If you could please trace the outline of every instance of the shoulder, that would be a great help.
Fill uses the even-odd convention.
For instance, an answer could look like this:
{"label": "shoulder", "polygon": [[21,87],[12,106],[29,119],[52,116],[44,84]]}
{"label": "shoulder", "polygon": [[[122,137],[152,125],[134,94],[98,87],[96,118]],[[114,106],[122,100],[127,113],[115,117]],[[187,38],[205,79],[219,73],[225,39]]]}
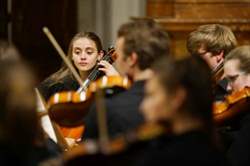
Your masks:
{"label": "shoulder", "polygon": [[55,93],[60,92],[58,91],[63,91],[65,88],[65,84],[63,80],[55,81],[49,77],[49,78],[46,79],[40,83],[37,87],[39,91],[46,100],[48,100],[50,96],[51,96]]}

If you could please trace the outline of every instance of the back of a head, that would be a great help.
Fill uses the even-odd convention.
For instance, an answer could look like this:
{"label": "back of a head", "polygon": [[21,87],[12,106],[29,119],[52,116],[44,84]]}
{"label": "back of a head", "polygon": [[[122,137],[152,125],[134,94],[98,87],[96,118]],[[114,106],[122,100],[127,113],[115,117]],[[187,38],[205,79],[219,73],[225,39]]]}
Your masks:
{"label": "back of a head", "polygon": [[118,38],[123,37],[124,39],[124,50],[125,56],[129,56],[130,55],[134,52],[138,55],[138,65],[141,70],[143,70],[150,67],[156,59],[158,59],[163,56],[169,56],[170,41],[169,37],[166,31],[155,22],[152,20],[135,20],[137,21],[133,21],[123,24],[118,31]]}
{"label": "back of a head", "polygon": [[34,80],[33,76],[27,66],[23,64],[19,61],[0,61],[0,103],[1,107],[0,118],[0,126],[1,130],[0,139],[2,142],[6,142],[13,146],[29,146],[33,144],[38,132],[39,125],[36,112],[36,104],[34,90]]}
{"label": "back of a head", "polygon": [[224,51],[224,55],[227,55],[230,51],[236,47],[237,43],[237,41],[234,34],[230,28],[226,26],[218,24],[207,24],[209,25],[204,25],[200,26],[194,31],[189,34],[187,41],[187,47],[188,51],[192,54],[197,54],[198,49],[202,47],[206,50],[211,52],[216,53],[223,51]]}
{"label": "back of a head", "polygon": [[20,60],[20,54],[16,47],[12,44],[11,44],[4,40],[0,40],[0,60],[3,61],[13,61]]}
{"label": "back of a head", "polygon": [[186,93],[186,97],[181,107],[183,111],[194,117],[201,119],[206,122],[210,123],[212,119],[212,101],[213,101],[212,97],[211,76],[211,70],[207,64],[204,60],[197,56],[190,56],[183,59],[178,60],[171,58],[165,58],[158,61],[153,65],[153,70],[158,77],[161,83],[165,90],[169,94],[174,94],[178,88],[183,88]]}

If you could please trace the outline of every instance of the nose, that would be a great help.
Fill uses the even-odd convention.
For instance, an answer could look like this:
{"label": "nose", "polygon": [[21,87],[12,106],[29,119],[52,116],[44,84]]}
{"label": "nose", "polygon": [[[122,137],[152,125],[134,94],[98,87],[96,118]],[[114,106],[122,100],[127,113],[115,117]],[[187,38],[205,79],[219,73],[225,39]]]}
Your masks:
{"label": "nose", "polygon": [[85,60],[87,57],[85,53],[82,53],[80,56],[81,61],[82,60]]}
{"label": "nose", "polygon": [[231,92],[232,90],[232,86],[230,82],[228,83],[226,88],[228,92]]}

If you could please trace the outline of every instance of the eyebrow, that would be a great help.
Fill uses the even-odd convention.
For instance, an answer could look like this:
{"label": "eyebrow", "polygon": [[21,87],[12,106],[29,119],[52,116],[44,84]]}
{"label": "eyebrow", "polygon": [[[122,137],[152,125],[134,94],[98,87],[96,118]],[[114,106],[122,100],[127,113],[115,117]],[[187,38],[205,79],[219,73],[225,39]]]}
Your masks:
{"label": "eyebrow", "polygon": [[97,50],[95,48],[91,47],[86,47],[85,50],[94,50],[92,51]]}

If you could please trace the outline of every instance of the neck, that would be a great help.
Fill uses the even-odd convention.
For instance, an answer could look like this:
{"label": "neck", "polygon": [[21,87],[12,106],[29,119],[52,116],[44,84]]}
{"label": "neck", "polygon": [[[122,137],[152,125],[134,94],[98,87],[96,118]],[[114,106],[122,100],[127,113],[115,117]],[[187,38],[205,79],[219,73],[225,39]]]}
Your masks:
{"label": "neck", "polygon": [[151,76],[152,78],[153,72],[151,69],[147,69],[143,70],[135,69],[134,73],[132,78],[133,78],[134,81],[146,80],[150,78]]}
{"label": "neck", "polygon": [[184,116],[176,118],[174,124],[172,126],[172,130],[174,134],[179,135],[184,133],[190,131],[198,129],[202,129],[204,125],[203,125],[202,121],[196,118],[195,118],[188,116]]}
{"label": "neck", "polygon": [[84,71],[80,71],[80,76],[83,81],[88,77],[88,73],[87,75],[88,72]]}

